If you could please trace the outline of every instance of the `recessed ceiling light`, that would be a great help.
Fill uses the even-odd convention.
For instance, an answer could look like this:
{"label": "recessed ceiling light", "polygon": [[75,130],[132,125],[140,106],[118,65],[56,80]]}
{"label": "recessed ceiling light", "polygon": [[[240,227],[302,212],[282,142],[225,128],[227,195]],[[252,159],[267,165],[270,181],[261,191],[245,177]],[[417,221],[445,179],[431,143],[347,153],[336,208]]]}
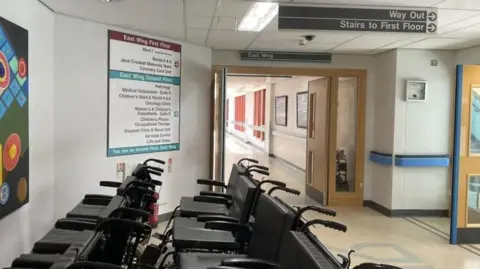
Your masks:
{"label": "recessed ceiling light", "polygon": [[248,31],[259,32],[263,30],[272,20],[278,13],[278,3],[274,2],[255,2],[250,8],[239,24],[238,29],[240,31]]}

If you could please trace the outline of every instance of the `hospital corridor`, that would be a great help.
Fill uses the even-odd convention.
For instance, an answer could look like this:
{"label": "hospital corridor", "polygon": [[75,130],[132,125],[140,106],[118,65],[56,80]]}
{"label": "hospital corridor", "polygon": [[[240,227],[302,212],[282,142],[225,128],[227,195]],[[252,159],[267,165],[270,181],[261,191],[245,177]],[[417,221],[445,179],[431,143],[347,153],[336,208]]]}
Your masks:
{"label": "hospital corridor", "polygon": [[[405,218],[389,218],[367,207],[360,208],[334,207],[337,215],[334,219],[348,226],[347,232],[343,234],[318,226],[311,229],[334,253],[348,253],[351,249],[356,250],[352,255],[355,263],[370,262],[396,265],[405,269],[475,269],[480,268],[480,245],[453,246],[448,244],[448,237],[439,235],[437,231],[420,222],[413,222]],[[298,170],[279,160],[273,159],[253,146],[245,143],[237,137],[227,134],[225,145],[225,166],[230,167],[239,160],[247,156],[258,160],[262,164],[270,168],[270,178],[282,181],[293,188],[300,190],[304,189],[305,176],[304,172]],[[293,205],[319,205],[307,196],[303,190],[299,196],[279,193],[279,197]],[[307,213],[306,219],[314,219],[316,213]],[[321,218],[333,218],[327,216]]]}

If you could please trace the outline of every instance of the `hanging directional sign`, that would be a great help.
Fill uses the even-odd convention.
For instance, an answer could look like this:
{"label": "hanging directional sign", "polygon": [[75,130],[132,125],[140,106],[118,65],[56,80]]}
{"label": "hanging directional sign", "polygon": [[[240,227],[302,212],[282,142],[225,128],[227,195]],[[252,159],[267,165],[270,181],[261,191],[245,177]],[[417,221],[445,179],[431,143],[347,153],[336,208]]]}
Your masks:
{"label": "hanging directional sign", "polygon": [[241,60],[264,61],[274,61],[297,62],[310,62],[327,63],[331,63],[332,59],[332,55],[329,53],[315,53],[293,52],[286,52],[264,51],[241,51],[240,56]]}
{"label": "hanging directional sign", "polygon": [[391,8],[379,9],[353,8],[316,7],[298,6],[283,6],[279,6],[278,25],[278,30],[326,30],[349,31],[381,32],[398,33],[417,33],[436,34],[438,17],[436,9],[395,9]]}

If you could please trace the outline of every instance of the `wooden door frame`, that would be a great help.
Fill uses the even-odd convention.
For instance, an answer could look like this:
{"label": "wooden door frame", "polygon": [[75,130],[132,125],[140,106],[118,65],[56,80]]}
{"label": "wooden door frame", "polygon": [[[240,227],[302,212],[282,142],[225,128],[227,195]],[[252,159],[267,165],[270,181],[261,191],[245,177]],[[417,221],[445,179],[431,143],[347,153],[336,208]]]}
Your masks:
{"label": "wooden door frame", "polygon": [[[228,73],[250,74],[255,75],[261,74],[268,75],[306,76],[315,77],[324,77],[328,76],[333,78],[332,81],[339,77],[357,77],[357,91],[358,89],[357,102],[358,106],[357,109],[358,113],[357,120],[357,130],[355,168],[356,187],[360,187],[359,183],[362,184],[362,190],[359,199],[362,199],[361,204],[363,204],[364,187],[363,186],[364,181],[365,151],[366,96],[366,91],[367,69],[339,69],[317,68],[277,67],[244,66],[226,65],[212,65],[212,73],[214,74],[223,68],[227,68]],[[329,163],[331,171],[336,169],[331,164],[335,165],[335,161]],[[213,152],[213,143],[210,148]],[[333,179],[329,178],[329,182]],[[329,195],[329,201],[331,196]]]}

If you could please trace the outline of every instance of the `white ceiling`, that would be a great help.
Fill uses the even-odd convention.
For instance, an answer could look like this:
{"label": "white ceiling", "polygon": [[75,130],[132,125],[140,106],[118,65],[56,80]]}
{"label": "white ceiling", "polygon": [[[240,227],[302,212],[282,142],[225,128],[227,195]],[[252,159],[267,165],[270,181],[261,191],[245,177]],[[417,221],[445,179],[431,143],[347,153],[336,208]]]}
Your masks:
{"label": "white ceiling", "polygon": [[[108,3],[97,0],[38,0],[51,8],[55,12],[151,34],[208,46],[218,49],[239,50],[273,50],[373,54],[395,48],[436,49],[460,49],[480,45],[480,0],[319,0],[279,0],[278,2],[315,5],[315,4],[326,5],[366,7],[378,6],[409,7],[438,7],[438,36],[431,36],[418,34],[341,32],[337,31],[299,31],[277,32],[277,20],[275,19],[260,33],[235,31],[236,26],[250,7],[252,0],[124,0]],[[315,34],[317,38],[306,46],[299,46],[298,41],[304,34]]]}

